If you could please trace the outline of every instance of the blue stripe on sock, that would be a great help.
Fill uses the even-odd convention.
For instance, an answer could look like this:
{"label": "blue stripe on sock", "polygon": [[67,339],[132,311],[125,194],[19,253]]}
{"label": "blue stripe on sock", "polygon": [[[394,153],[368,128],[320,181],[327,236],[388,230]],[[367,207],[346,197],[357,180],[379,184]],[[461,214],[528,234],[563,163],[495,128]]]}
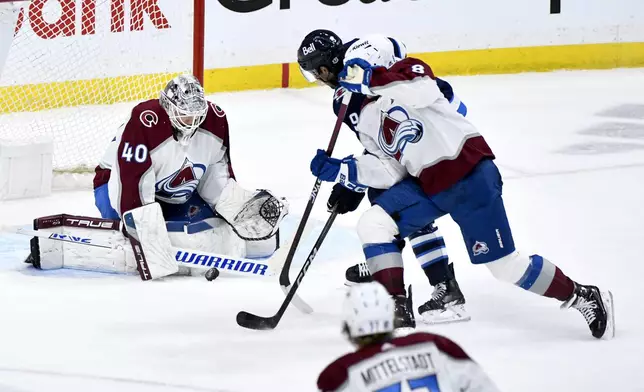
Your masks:
{"label": "blue stripe on sock", "polygon": [[435,263],[448,259],[448,255],[444,255],[429,261],[421,265],[422,268],[424,268]]}
{"label": "blue stripe on sock", "polygon": [[371,244],[364,247],[363,249],[366,259],[369,259],[383,254],[392,253],[400,253],[399,247],[394,243],[381,243],[379,244]]}
{"label": "blue stripe on sock", "polygon": [[516,284],[518,286],[526,290],[529,290],[538,278],[542,270],[543,266],[543,257],[536,255],[531,257],[531,261],[530,265],[524,274],[521,278]]}

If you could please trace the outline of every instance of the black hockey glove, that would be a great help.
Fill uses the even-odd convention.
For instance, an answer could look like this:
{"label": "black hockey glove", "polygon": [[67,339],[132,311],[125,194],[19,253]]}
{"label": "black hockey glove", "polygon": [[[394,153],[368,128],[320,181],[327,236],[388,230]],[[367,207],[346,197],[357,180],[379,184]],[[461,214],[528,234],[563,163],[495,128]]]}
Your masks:
{"label": "black hockey glove", "polygon": [[344,214],[356,210],[364,197],[365,193],[355,192],[338,183],[334,185],[333,189],[327,203],[327,206],[330,211],[337,202],[337,212],[340,214]]}

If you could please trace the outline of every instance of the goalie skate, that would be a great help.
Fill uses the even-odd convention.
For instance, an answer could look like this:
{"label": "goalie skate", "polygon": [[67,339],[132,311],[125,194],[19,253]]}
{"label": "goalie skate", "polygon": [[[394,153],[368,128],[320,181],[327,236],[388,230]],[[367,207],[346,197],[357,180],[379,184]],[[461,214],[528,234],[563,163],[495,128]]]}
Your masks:
{"label": "goalie skate", "polygon": [[471,317],[467,312],[465,308],[465,299],[460,289],[456,280],[452,279],[445,282],[442,282],[436,285],[431,299],[417,309],[424,322],[428,324],[441,324],[465,321],[469,321]]}

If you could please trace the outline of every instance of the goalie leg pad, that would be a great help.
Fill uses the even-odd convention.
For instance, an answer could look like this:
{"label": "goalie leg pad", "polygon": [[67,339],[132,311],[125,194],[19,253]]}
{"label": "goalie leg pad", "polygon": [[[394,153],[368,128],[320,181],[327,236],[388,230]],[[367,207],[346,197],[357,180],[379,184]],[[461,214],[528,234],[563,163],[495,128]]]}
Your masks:
{"label": "goalie leg pad", "polygon": [[273,236],[267,239],[258,241],[245,241],[246,247],[246,257],[250,259],[271,257],[277,250],[280,246],[280,235],[279,230]]}
{"label": "goalie leg pad", "polygon": [[[97,218],[61,214],[52,216],[37,218],[34,222],[34,230],[50,233],[55,233],[59,236],[66,236],[79,243],[58,241],[33,237],[30,243],[31,252],[27,261],[37,268],[45,270],[65,268],[113,273],[135,273],[136,265],[127,240],[119,230],[119,225],[117,221]],[[82,244],[85,237],[115,245],[115,249],[108,249],[89,246]]]}
{"label": "goalie leg pad", "polygon": [[137,263],[139,273],[142,280],[148,280],[167,276],[178,272],[178,267],[166,227],[160,205],[157,203],[152,203],[147,205],[130,210],[123,214],[123,221],[128,234]]}
{"label": "goalie leg pad", "polygon": [[[219,218],[210,218],[198,222],[190,223],[182,221],[172,221],[166,222],[166,225],[171,243],[175,247],[210,253],[224,254],[233,257],[246,257],[246,242],[237,236],[227,222]],[[185,266],[179,266],[179,274],[184,275],[200,275],[204,272],[196,269],[192,269]]]}

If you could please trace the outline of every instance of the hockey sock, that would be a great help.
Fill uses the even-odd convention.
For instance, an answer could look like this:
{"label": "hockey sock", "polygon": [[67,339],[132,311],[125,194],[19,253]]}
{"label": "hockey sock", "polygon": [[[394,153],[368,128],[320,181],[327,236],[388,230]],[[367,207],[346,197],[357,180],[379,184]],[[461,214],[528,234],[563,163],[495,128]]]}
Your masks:
{"label": "hockey sock", "polygon": [[516,285],[524,289],[549,298],[555,298],[561,301],[565,301],[572,296],[575,286],[573,281],[567,276],[555,265],[541,256],[533,254],[530,258],[530,263],[524,274]]}
{"label": "hockey sock", "polygon": [[400,248],[396,240],[394,242],[364,245],[363,249],[367,264],[374,280],[382,284],[391,295],[405,295],[404,281],[403,276],[403,262]]}
{"label": "hockey sock", "polygon": [[450,272],[448,268],[449,261],[448,256],[443,238],[438,229],[432,223],[424,228],[410,235],[409,238],[414,254],[429,280],[430,284],[433,286],[450,278]]}

